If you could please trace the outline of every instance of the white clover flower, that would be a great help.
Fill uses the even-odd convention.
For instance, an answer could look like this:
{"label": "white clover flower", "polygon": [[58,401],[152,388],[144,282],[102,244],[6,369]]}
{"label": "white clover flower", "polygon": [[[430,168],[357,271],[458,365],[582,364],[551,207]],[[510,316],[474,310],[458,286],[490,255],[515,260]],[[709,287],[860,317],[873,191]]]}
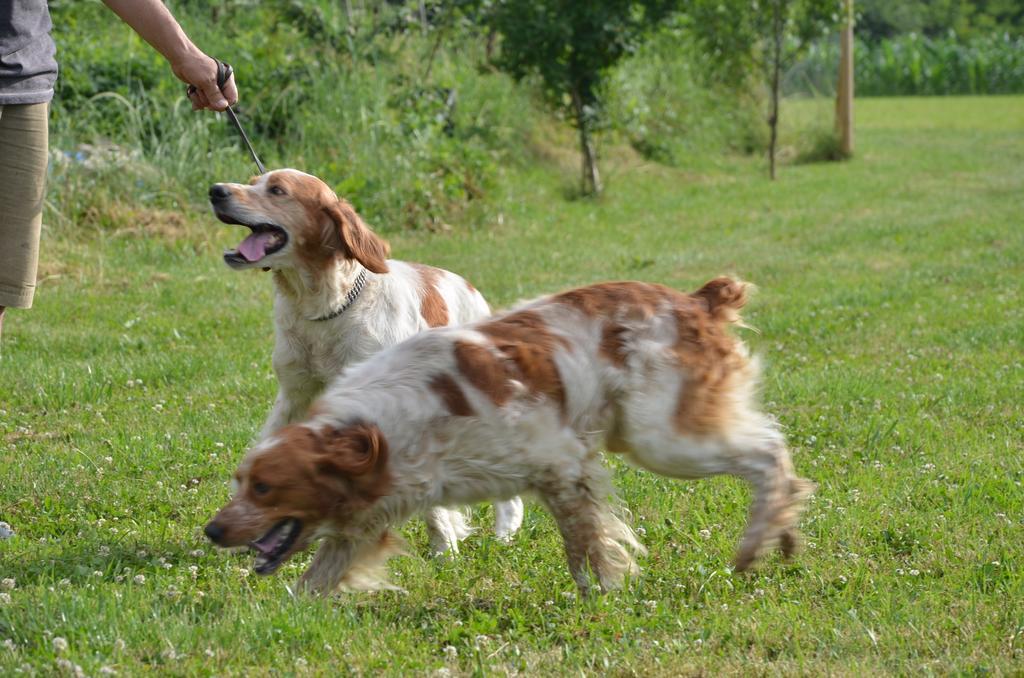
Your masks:
{"label": "white clover flower", "polygon": [[703,529],[699,531],[700,536],[706,540],[711,538],[711,531],[708,529]]}
{"label": "white clover flower", "polygon": [[13,652],[17,649],[14,640],[9,638],[4,640],[2,644],[5,649]]}
{"label": "white clover flower", "polygon": [[191,551],[189,555],[196,558],[204,556],[204,551],[201,549],[196,549],[192,551]]}
{"label": "white clover flower", "polygon": [[304,658],[300,657],[295,660],[295,665],[298,667],[304,668],[308,665],[308,661]]}
{"label": "white clover flower", "polygon": [[145,576],[142,574],[138,574],[133,577],[133,582],[140,585],[145,583]]}
{"label": "white clover flower", "polygon": [[52,641],[53,650],[57,653],[62,653],[68,650],[69,645],[66,639],[62,637],[54,637]]}
{"label": "white clover flower", "polygon": [[247,568],[241,567],[239,567],[238,570],[239,575],[243,578],[245,578],[249,576],[250,572]]}
{"label": "white clover flower", "polygon": [[11,604],[12,599],[9,593],[5,592],[0,592],[0,604]]}
{"label": "white clover flower", "polygon": [[126,644],[124,640],[119,638],[115,640],[113,647],[116,652],[123,652],[126,648]]}
{"label": "white clover flower", "polygon": [[0,580],[0,589],[9,590],[13,590],[16,586],[16,580],[13,578],[5,578],[2,580]]}
{"label": "white clover flower", "polygon": [[456,659],[458,655],[458,651],[453,645],[447,645],[442,649],[447,659],[451,661]]}

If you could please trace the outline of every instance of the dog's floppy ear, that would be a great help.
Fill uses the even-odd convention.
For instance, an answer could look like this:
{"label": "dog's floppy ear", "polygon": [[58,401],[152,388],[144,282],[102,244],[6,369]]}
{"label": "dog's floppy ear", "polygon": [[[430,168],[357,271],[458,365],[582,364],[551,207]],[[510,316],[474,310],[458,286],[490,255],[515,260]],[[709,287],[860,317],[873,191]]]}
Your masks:
{"label": "dog's floppy ear", "polygon": [[387,442],[379,428],[374,425],[361,423],[340,428],[327,428],[317,433],[317,455],[316,466],[318,473],[340,480],[353,489],[363,498],[371,501],[385,494],[390,484],[390,477],[385,471],[388,454]]}
{"label": "dog's floppy ear", "polygon": [[349,203],[340,199],[335,198],[324,205],[323,209],[333,222],[340,238],[342,251],[349,258],[355,259],[372,272],[382,274],[389,271],[386,261],[390,253],[389,244],[368,228]]}

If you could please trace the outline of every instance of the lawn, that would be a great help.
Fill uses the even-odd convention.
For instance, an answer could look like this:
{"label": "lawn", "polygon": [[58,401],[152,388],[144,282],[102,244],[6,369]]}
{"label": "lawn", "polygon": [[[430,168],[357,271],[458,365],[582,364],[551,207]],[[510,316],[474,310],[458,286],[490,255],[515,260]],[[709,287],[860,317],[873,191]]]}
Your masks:
{"label": "lawn", "polygon": [[428,559],[421,522],[404,528],[413,555],[392,561],[395,581],[407,591],[344,595],[329,600],[293,599],[286,589],[304,565],[300,557],[271,579],[252,575],[249,555],[215,551],[204,541],[200,528],[227,496],[230,473],[271,406],[270,277],[227,270],[218,253],[242,234],[206,215],[201,185],[181,218],[139,213],[136,227],[112,231],[66,226],[46,235],[36,309],[7,315],[0,368],[0,515],[18,534],[0,546],[0,674],[65,672],[186,675],[591,673],[634,674],[1017,674],[1024,672],[1024,310],[1024,97],[860,100],[856,159],[845,164],[787,165],[773,184],[757,159],[735,159],[695,172],[664,168],[618,152],[606,167],[608,194],[600,202],[568,199],[574,168],[508,169],[498,191],[443,232],[382,230],[396,254],[462,272],[498,306],[548,291],[604,279],[639,278],[691,289],[720,273],[734,273],[759,285],[742,334],[763,358],[765,407],[784,423],[798,471],[820,486],[802,521],[807,546],[792,564],[769,555],[752,574],[736,575],[727,567],[745,520],[747,489],[729,478],[682,484],[614,463],[617,486],[650,553],[627,589],[591,600],[578,600],[553,522],[536,504],[528,505],[525,527],[510,546],[489,536],[490,506],[475,507],[473,522],[481,527],[453,561]]}

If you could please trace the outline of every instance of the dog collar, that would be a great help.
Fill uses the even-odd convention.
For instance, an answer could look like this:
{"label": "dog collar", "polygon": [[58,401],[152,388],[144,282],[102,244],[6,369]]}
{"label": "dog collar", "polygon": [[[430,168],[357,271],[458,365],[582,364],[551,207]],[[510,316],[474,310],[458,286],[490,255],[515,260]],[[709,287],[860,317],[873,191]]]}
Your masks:
{"label": "dog collar", "polygon": [[347,310],[354,302],[357,299],[365,285],[367,269],[363,268],[353,284],[342,305],[335,310],[325,315],[309,319],[314,322],[331,320],[339,316]]}

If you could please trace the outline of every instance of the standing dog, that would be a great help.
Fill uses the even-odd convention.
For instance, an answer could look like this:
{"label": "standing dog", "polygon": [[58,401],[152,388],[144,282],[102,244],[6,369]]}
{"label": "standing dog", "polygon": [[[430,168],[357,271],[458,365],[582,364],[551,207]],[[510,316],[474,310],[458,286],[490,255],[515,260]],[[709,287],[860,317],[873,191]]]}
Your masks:
{"label": "standing dog", "polygon": [[[419,264],[388,260],[389,246],[371,231],[348,203],[340,199],[319,178],[287,168],[256,177],[247,185],[223,183],[213,185],[208,193],[215,215],[224,223],[247,226],[251,232],[236,249],[225,252],[224,260],[232,269],[272,269],[276,291],[274,309],[275,343],[272,362],[280,386],[276,401],[262,429],[261,438],[304,417],[314,398],[344,369],[427,328],[464,323],[489,316],[489,307],[480,293],[464,279],[451,272]],[[461,512],[432,506],[426,516],[432,552],[457,551],[457,542],[470,533]],[[524,507],[517,496],[495,505],[497,536],[509,539],[521,525]]]}
{"label": "standing dog", "polygon": [[631,552],[642,550],[632,531],[613,514],[606,501],[611,488],[597,449],[602,446],[655,473],[686,480],[727,473],[747,480],[755,491],[748,524],[734,564],[739,571],[748,568],[767,544],[777,542],[787,557],[797,548],[796,519],[812,484],[796,476],[785,442],[774,421],[755,407],[753,396],[758,370],[742,343],[727,331],[746,299],[745,284],[719,277],[689,296],[659,285],[630,282],[600,284],[544,298],[506,314],[459,328],[443,328],[421,333],[346,371],[314,405],[306,422],[285,427],[251,449],[237,470],[235,495],[206,527],[206,535],[225,547],[249,543],[257,552],[256,572],[269,575],[293,554],[322,539],[314,560],[300,581],[304,589],[327,594],[348,577],[380,563],[393,544],[389,529],[413,514],[433,506],[510,497],[527,490],[537,494],[556,519],[565,543],[570,570],[582,593],[591,585],[588,567],[603,590],[614,586],[636,567]]}

